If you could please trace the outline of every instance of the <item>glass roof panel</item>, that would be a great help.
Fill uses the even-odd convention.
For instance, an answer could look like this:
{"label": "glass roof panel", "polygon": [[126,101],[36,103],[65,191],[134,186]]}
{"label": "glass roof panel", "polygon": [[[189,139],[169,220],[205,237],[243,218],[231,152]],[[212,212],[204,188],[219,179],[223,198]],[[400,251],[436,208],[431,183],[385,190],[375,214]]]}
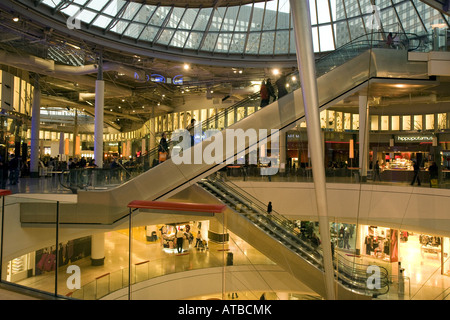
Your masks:
{"label": "glass roof panel", "polygon": [[285,53],[289,51],[289,30],[285,31],[278,31],[276,35],[275,48],[275,54],[287,54]]}
{"label": "glass roof panel", "polygon": [[253,33],[249,34],[249,37],[247,43],[246,52],[244,53],[253,54],[257,54],[259,50],[259,46],[260,42],[261,34],[260,32],[256,32],[258,33]]}
{"label": "glass roof panel", "polygon": [[194,25],[193,30],[200,31],[205,31],[211,14],[212,12],[212,8],[203,8],[205,9],[201,9],[201,10]]}
{"label": "glass roof panel", "polygon": [[275,32],[263,32],[260,46],[259,54],[268,55],[269,55],[273,54],[274,50],[274,44]]}
{"label": "glass roof panel", "polygon": [[197,50],[201,41],[203,34],[202,32],[191,32],[190,36],[189,36],[187,41],[184,48]]}
{"label": "glass roof panel", "polygon": [[[92,25],[104,29],[105,33],[112,32],[121,35],[170,47],[206,51],[215,54],[283,55],[295,53],[295,43],[291,20],[289,0],[269,0],[237,6],[200,8],[196,7],[172,7],[161,2],[158,6],[125,0],[43,0],[36,7],[44,6],[56,9],[55,15],[60,12],[67,16],[72,16],[78,13],[78,18],[87,25]],[[375,7],[370,0],[310,0],[312,31],[315,51],[331,51],[356,38],[374,31],[395,32],[403,32],[419,34],[430,32],[433,25],[449,23],[448,18],[419,0],[378,0]],[[372,13],[374,7],[381,19],[381,24],[373,28],[374,19]],[[34,7],[35,0],[19,0],[23,3],[30,3],[29,7]]]}
{"label": "glass roof panel", "polygon": [[260,31],[262,26],[262,22],[264,14],[264,3],[262,3],[262,7],[261,8],[261,3],[256,3],[253,9],[253,14],[251,23],[250,27],[250,31]]}
{"label": "glass roof panel", "polygon": [[44,0],[43,3],[52,8],[55,8],[58,4],[62,2],[62,0]]}

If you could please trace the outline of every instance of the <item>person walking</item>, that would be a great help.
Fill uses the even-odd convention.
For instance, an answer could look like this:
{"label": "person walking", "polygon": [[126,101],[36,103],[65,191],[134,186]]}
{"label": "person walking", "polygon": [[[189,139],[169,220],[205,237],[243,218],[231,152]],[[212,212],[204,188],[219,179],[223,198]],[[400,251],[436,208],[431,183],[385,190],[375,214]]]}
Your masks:
{"label": "person walking", "polygon": [[159,156],[159,163],[161,163],[168,159],[169,152],[169,148],[166,137],[166,133],[164,131],[161,136],[161,137],[158,148]]}
{"label": "person walking", "polygon": [[189,131],[191,139],[191,147],[194,146],[195,140],[194,142],[195,126],[196,120],[192,118],[190,123],[186,128],[186,130]]}
{"label": "person walking", "polygon": [[272,204],[270,201],[268,204],[267,211],[267,212],[269,216],[272,212]]}
{"label": "person walking", "polygon": [[420,171],[420,168],[416,161],[413,161],[414,176],[412,181],[411,184],[413,186],[417,179],[418,185],[419,186],[421,186],[421,183],[419,175]]}
{"label": "person walking", "polygon": [[183,229],[179,229],[176,234],[176,239],[177,251],[178,253],[182,253],[183,249],[184,235]]}
{"label": "person walking", "polygon": [[196,237],[196,242],[194,247],[197,248],[199,248],[201,244],[202,240],[201,233],[199,230]]}
{"label": "person walking", "polygon": [[269,77],[266,82],[266,86],[268,91],[269,99],[269,104],[270,102],[270,98],[273,97],[273,101],[272,102],[276,100],[276,97],[274,88],[271,82],[271,80]]}
{"label": "person walking", "polygon": [[429,167],[430,181],[430,187],[438,187],[438,167],[436,163],[436,162],[433,161],[431,166]]}
{"label": "person walking", "polygon": [[268,105],[269,104],[269,100],[270,98],[269,94],[265,81],[263,80],[261,84],[260,91],[260,98],[261,102],[260,103],[260,107],[262,108]]}
{"label": "person walking", "polygon": [[286,88],[286,86],[287,80],[285,75],[283,72],[280,77],[276,82],[276,84],[278,91],[278,100],[282,97],[289,93],[288,92]]}
{"label": "person walking", "polygon": [[377,179],[377,177],[380,182],[381,182],[380,169],[379,165],[379,161],[377,160],[374,166],[374,177],[373,181],[375,182]]}

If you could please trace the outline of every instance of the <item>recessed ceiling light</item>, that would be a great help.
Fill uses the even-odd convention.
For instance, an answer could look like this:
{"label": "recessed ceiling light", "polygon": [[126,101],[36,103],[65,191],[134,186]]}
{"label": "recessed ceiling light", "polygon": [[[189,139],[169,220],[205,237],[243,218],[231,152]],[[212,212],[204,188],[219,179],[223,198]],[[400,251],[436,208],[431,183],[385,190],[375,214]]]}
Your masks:
{"label": "recessed ceiling light", "polygon": [[14,22],[18,22],[19,20],[19,18],[18,17],[14,17],[13,20]]}
{"label": "recessed ceiling light", "polygon": [[189,64],[184,64],[184,69],[187,70],[190,68]]}

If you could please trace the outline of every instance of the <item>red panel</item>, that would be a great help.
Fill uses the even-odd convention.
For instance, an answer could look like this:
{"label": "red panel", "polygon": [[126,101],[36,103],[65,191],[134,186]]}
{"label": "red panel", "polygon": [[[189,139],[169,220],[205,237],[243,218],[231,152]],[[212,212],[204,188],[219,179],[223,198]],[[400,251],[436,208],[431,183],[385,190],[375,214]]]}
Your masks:
{"label": "red panel", "polygon": [[223,212],[227,205],[219,205],[203,204],[189,203],[171,202],[149,201],[138,200],[134,200],[128,204],[128,208],[147,209],[169,210],[176,211],[204,212],[218,213]]}
{"label": "red panel", "polygon": [[13,193],[9,190],[5,189],[0,189],[0,196],[12,195],[11,194]]}

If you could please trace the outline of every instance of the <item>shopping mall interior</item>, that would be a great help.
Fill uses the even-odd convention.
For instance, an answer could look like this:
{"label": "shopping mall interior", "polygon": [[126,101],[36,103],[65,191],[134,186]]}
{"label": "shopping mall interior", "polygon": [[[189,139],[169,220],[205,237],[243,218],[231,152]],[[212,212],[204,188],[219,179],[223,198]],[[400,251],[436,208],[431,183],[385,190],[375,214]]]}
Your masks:
{"label": "shopping mall interior", "polygon": [[35,0],[1,0],[0,5],[0,164],[1,170],[0,299],[5,300],[363,300],[450,300],[450,59],[450,12],[447,0],[243,0],[239,1]]}

